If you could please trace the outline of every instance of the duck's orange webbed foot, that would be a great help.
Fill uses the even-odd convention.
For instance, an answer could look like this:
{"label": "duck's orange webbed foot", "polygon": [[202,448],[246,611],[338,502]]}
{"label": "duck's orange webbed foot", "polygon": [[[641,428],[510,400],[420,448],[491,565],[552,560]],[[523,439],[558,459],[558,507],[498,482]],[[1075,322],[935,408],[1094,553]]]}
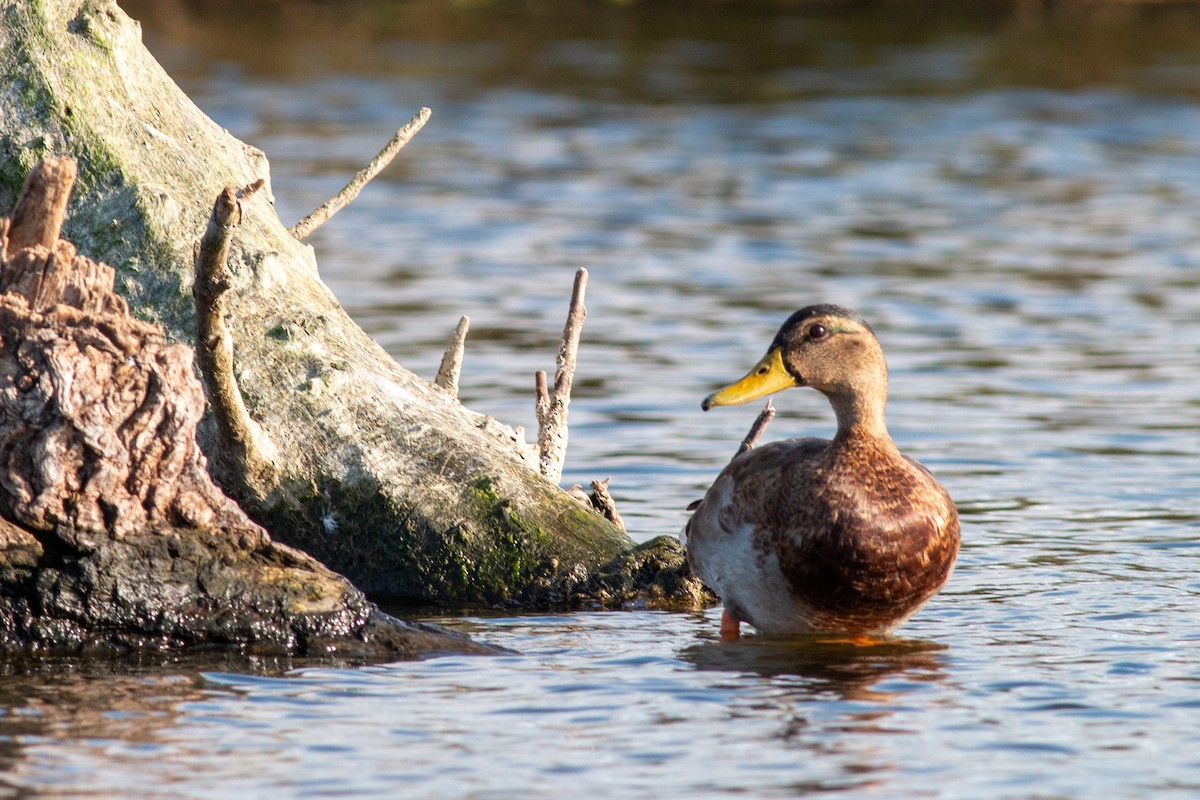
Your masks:
{"label": "duck's orange webbed foot", "polygon": [[726,609],[722,614],[720,630],[720,638],[723,640],[737,640],[740,636],[740,627],[741,621]]}

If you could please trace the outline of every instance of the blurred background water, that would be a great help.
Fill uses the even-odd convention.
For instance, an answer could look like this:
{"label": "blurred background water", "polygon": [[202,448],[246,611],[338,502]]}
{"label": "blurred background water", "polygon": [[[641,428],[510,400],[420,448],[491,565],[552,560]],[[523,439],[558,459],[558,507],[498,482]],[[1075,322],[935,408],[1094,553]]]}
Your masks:
{"label": "blurred background water", "polygon": [[[6,663],[0,708],[0,797],[647,797],[793,796],[830,791],[856,796],[978,798],[1195,796],[1200,790],[1200,205],[1200,8],[1175,4],[941,3],[451,2],[128,0],[149,47],[190,96],[222,126],[268,153],[279,215],[289,225],[335,192],[422,104],[434,119],[356,202],[311,236],[323,277],[353,316],[406,367],[431,378],[459,314],[472,319],[460,394],[471,408],[533,428],[532,372],[552,368],[575,268],[591,270],[565,482],[613,477],[611,489],[635,538],[674,533],[747,430],[757,407],[699,412],[702,396],[751,367],[788,313],[814,301],[849,305],[871,320],[890,360],[892,437],[936,473],[960,505],[965,543],[951,584],[885,648],[750,639],[734,645],[714,641],[718,612],[495,616],[477,612],[431,618],[519,652],[499,659],[446,658],[366,667],[231,657]],[[815,392],[782,394],[768,436],[830,435],[833,415]]]}

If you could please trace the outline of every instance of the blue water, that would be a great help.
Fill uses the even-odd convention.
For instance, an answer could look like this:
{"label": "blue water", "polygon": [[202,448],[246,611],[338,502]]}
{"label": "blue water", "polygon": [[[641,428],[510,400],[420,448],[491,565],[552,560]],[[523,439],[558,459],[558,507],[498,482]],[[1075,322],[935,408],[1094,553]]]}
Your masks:
{"label": "blue water", "polygon": [[[815,301],[838,302],[864,313],[882,339],[891,369],[889,427],[898,443],[936,472],[960,506],[965,544],[949,586],[886,647],[715,638],[719,612],[431,617],[519,654],[364,666],[240,658],[12,667],[0,713],[0,796],[141,797],[767,797],[838,791],[849,796],[971,798],[1195,796],[1200,790],[1200,164],[1200,12],[1140,10],[1041,17],[885,10],[824,14],[750,4],[717,4],[690,15],[664,5],[461,4],[421,2],[241,11],[142,9],[148,44],[204,110],[270,156],[278,212],[289,225],[332,194],[422,104],[434,109],[432,122],[356,202],[312,236],[322,275],[355,318],[410,370],[432,377],[459,314],[473,320],[460,391],[469,407],[532,428],[532,372],[552,366],[575,268],[591,270],[565,482],[613,477],[612,491],[635,538],[674,532],[745,433],[757,409],[698,410],[706,392],[750,368],[789,311]],[[781,394],[767,437],[830,434],[833,416],[817,394]]]}

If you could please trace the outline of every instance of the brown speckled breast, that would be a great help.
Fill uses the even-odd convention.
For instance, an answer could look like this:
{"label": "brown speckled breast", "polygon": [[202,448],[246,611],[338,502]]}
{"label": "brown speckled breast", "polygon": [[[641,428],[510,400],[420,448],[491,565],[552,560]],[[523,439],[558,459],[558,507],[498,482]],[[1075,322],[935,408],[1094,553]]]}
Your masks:
{"label": "brown speckled breast", "polygon": [[756,532],[763,537],[761,548],[775,551],[793,594],[812,609],[814,628],[880,630],[907,618],[942,586],[952,570],[960,542],[958,515],[949,496],[922,466],[890,449],[866,442],[840,448],[832,444],[819,459],[805,459],[784,469],[776,502],[761,506],[768,515]]}

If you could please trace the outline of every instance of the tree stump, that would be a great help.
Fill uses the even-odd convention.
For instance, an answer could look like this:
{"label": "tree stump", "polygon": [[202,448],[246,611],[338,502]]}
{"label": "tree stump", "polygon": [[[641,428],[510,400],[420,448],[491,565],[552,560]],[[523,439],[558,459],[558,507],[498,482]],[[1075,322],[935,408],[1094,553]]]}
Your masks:
{"label": "tree stump", "polygon": [[11,220],[0,221],[0,516],[0,648],[116,649],[221,644],[300,653],[343,653],[390,656],[442,651],[485,652],[489,649],[458,635],[428,626],[412,626],[381,613],[350,583],[305,554],[277,544],[210,480],[195,431],[206,400],[194,373],[192,348],[167,341],[159,327],[131,317],[125,301],[113,292],[114,270],[77,253],[71,244],[58,238],[76,171],[71,159],[45,160],[30,173]]}
{"label": "tree stump", "polygon": [[[636,544],[622,528],[582,505],[539,472],[538,456],[521,431],[467,409],[449,388],[453,367],[437,386],[405,369],[354,323],[321,280],[313,248],[298,241],[273,211],[270,167],[263,153],[237,140],[201,112],[168,77],[141,43],[139,27],[111,0],[0,0],[0,185],[0,206],[12,202],[28,168],[48,154],[74,156],[80,167],[80,199],[67,224],[70,239],[92,256],[117,267],[117,288],[139,318],[162,324],[175,341],[192,341],[195,328],[193,246],[207,228],[214,199],[226,187],[265,183],[248,207],[228,252],[229,283],[224,312],[241,397],[233,398],[272,442],[267,457],[247,460],[222,445],[215,414],[202,421],[199,436],[215,480],[277,539],[307,551],[370,592],[423,603],[533,606],[593,602],[597,583],[616,579],[621,588],[604,596],[626,597],[629,580],[612,572],[613,564],[628,564]],[[663,606],[696,606],[695,581],[679,580],[680,591],[660,598],[661,583],[644,588]],[[688,566],[674,547],[665,549],[664,568],[686,579]],[[566,440],[549,430],[557,461]]]}

